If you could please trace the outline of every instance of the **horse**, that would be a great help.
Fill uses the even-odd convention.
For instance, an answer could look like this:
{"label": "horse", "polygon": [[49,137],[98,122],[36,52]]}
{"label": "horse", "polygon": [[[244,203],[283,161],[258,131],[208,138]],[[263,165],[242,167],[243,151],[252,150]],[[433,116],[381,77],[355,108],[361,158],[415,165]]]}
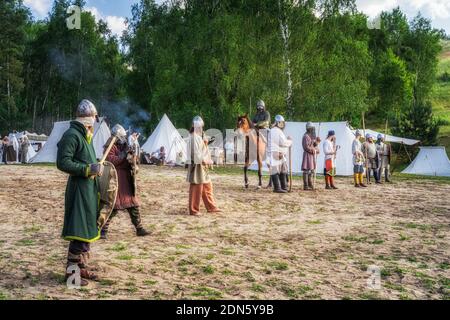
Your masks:
{"label": "horse", "polygon": [[237,132],[245,137],[245,155],[244,172],[245,188],[248,189],[249,185],[248,178],[248,174],[247,176],[249,166],[256,160],[258,164],[258,176],[259,180],[258,189],[262,189],[262,167],[266,157],[266,151],[267,141],[263,134],[260,133],[258,129],[255,128],[252,122],[249,118],[247,114],[238,117],[237,122]]}

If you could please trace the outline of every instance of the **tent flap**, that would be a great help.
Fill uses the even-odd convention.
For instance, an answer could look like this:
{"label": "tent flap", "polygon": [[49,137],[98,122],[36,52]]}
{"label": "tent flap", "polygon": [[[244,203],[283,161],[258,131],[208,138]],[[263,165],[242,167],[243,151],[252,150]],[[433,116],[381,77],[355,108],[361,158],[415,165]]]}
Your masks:
{"label": "tent flap", "polygon": [[[40,151],[30,160],[30,163],[55,163],[57,155],[57,145],[60,140],[65,132],[69,129],[70,125],[70,121],[66,121],[62,122],[58,122],[54,123],[53,129],[47,141]],[[99,123],[95,123],[94,130],[94,134],[93,145],[95,150],[96,156],[99,160],[103,155],[103,147],[111,135],[110,130],[105,122],[101,118]]]}
{"label": "tent flap", "polygon": [[448,157],[446,152],[445,147],[421,147],[419,153],[412,163],[401,173],[410,174],[420,175],[435,176],[439,176],[450,177],[450,161]]}

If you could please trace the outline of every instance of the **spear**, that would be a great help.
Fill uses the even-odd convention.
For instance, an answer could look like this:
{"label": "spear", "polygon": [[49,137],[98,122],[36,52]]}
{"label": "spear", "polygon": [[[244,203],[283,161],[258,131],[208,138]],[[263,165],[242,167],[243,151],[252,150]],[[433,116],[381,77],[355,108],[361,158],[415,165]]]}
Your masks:
{"label": "spear", "polygon": [[[369,179],[368,164],[367,143],[365,147],[364,146],[365,154],[365,158],[366,176],[367,181],[368,185],[370,183]],[[366,134],[364,113],[363,111],[362,116],[363,130],[365,142],[366,142]]]}

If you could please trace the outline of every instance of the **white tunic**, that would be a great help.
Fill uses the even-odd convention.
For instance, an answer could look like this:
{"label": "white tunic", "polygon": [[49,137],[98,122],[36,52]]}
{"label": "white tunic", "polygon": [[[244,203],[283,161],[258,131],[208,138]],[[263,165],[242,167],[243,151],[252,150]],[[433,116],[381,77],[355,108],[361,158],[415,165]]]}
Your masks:
{"label": "white tunic", "polygon": [[289,148],[292,144],[292,140],[287,139],[283,131],[279,127],[275,127],[269,130],[268,141],[268,148],[267,152],[269,161],[271,166],[277,166],[283,164],[286,160],[286,156]]}
{"label": "white tunic", "polygon": [[325,156],[324,163],[324,167],[326,167],[326,161],[330,159],[332,159],[333,165],[332,163],[332,167],[334,167],[334,158],[335,148],[334,143],[327,139],[326,139],[323,144],[323,151]]}

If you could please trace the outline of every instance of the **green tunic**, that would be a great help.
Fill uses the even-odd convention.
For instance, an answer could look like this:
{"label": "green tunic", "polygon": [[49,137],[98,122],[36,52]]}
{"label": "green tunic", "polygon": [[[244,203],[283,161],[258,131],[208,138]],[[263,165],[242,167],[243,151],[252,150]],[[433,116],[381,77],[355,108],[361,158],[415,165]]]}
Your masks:
{"label": "green tunic", "polygon": [[100,238],[100,231],[97,225],[97,220],[99,213],[99,201],[98,184],[97,179],[90,179],[87,175],[89,164],[97,163],[95,152],[91,142],[89,143],[87,139],[87,130],[82,124],[76,121],[72,121],[69,128],[64,134],[58,144],[57,163],[57,168],[62,171],[70,175],[68,181],[65,194],[65,208],[64,225],[62,233],[62,237],[66,240],[77,240],[85,242],[94,242]]}

